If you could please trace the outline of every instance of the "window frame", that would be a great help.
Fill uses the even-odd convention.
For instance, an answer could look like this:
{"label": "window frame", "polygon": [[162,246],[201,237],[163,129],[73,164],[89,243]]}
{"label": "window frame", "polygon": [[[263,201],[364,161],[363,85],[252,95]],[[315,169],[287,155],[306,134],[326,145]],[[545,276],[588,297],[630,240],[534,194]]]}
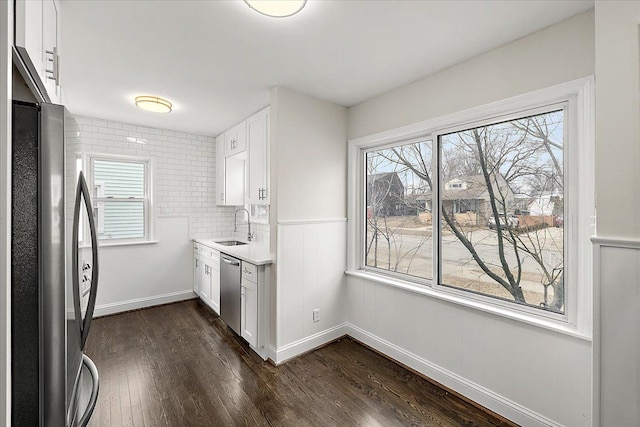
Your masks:
{"label": "window frame", "polygon": [[[591,340],[593,319],[592,310],[593,303],[592,252],[589,238],[595,233],[594,124],[594,78],[587,77],[482,106],[376,134],[349,140],[348,244],[347,274],[361,277],[463,305]],[[564,111],[564,134],[563,161],[565,170],[564,195],[564,261],[566,290],[564,314],[560,314],[447,286],[441,284],[441,245],[440,232],[441,228],[440,175],[438,165],[441,149],[440,136],[450,133],[523,117],[533,114],[558,110],[560,105]],[[432,178],[434,190],[438,192],[438,204],[431,207],[434,220],[432,266],[434,279],[415,280],[409,275],[376,271],[365,265],[363,242],[366,238],[366,157],[364,153],[411,142],[417,140],[432,140]]]}
{"label": "window frame", "polygon": [[[131,156],[114,154],[96,153],[83,153],[83,167],[87,172],[88,187],[93,189],[96,183],[94,180],[94,163],[96,160],[101,161],[105,161],[129,163],[139,163],[144,165],[144,196],[135,198],[116,198],[112,197],[98,198],[94,197],[92,192],[92,203],[98,203],[98,201],[109,202],[126,202],[139,201],[143,202],[144,216],[144,234],[142,237],[130,238],[121,238],[103,239],[98,236],[98,242],[99,246],[116,246],[154,243],[155,231],[155,217],[153,213],[153,159],[145,157]],[[84,243],[89,244],[88,239]],[[89,237],[85,235],[85,240]],[[99,227],[98,222],[95,225]]]}

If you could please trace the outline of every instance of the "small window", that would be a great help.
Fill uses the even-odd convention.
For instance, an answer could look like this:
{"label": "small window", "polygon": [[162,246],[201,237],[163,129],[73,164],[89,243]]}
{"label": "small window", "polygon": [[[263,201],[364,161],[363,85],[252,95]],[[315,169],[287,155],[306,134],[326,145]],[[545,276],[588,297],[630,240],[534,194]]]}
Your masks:
{"label": "small window", "polygon": [[144,159],[110,157],[104,156],[89,156],[93,208],[100,241],[132,242],[150,239],[150,196],[149,161]]}

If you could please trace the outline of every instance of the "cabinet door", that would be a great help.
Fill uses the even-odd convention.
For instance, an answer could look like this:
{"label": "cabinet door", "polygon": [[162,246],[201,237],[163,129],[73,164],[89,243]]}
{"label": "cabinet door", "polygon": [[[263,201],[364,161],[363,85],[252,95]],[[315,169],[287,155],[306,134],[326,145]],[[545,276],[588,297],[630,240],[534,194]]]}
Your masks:
{"label": "cabinet door", "polygon": [[44,56],[43,43],[43,1],[37,1],[17,0],[15,3],[15,45],[22,51],[21,56],[33,78],[38,78],[43,81],[45,68],[43,60]]}
{"label": "cabinet door", "polygon": [[54,0],[43,0],[43,26],[42,30],[43,40],[43,62],[44,66],[42,79],[48,94],[51,99],[51,102],[55,103],[59,101],[59,76],[58,53],[58,9]]}
{"label": "cabinet door", "polygon": [[238,154],[225,158],[225,205],[236,206],[244,205],[245,201],[245,165],[246,153],[238,153]]}
{"label": "cabinet door", "polygon": [[201,298],[206,302],[210,300],[211,281],[211,277],[210,266],[207,261],[203,259],[201,272]]}
{"label": "cabinet door", "polygon": [[214,258],[210,264],[210,290],[210,304],[211,306],[217,314],[220,314],[220,283],[219,258],[217,259]]}
{"label": "cabinet door", "polygon": [[58,103],[60,99],[58,56],[58,15],[59,7],[56,0],[15,0],[15,44],[20,57],[24,63],[32,80],[36,87],[32,87],[31,83],[27,81],[32,90],[36,90],[42,93],[44,98],[48,97],[50,102]]}
{"label": "cabinet door", "polygon": [[225,155],[228,157],[244,151],[246,150],[246,122],[244,121],[225,133]]}
{"label": "cabinet door", "polygon": [[193,278],[194,282],[193,287],[194,292],[200,296],[201,296],[201,292],[202,270],[203,269],[201,260],[200,255],[194,254],[194,273]]}
{"label": "cabinet door", "polygon": [[248,168],[248,203],[262,205],[269,204],[269,107],[255,114],[247,120]]}
{"label": "cabinet door", "polygon": [[253,348],[257,348],[258,344],[258,289],[257,284],[247,280],[242,280],[241,295],[241,331],[242,331],[241,335]]}
{"label": "cabinet door", "polygon": [[219,136],[215,139],[216,149],[216,205],[225,205],[225,147],[224,134]]}

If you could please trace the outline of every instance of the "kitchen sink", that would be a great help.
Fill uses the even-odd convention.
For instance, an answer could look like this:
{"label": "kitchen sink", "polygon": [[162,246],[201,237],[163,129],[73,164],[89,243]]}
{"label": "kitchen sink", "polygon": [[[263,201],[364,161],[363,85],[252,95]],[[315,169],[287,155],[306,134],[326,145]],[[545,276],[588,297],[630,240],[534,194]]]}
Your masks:
{"label": "kitchen sink", "polygon": [[239,241],[231,240],[227,241],[222,241],[214,242],[220,245],[227,246],[235,246],[246,245],[247,243]]}

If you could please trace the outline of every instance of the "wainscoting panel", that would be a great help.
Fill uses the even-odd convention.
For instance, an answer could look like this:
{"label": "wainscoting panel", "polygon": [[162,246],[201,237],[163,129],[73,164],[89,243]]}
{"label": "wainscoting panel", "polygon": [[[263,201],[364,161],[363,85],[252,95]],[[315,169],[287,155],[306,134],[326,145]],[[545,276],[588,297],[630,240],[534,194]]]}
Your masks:
{"label": "wainscoting panel", "polygon": [[[338,220],[298,221],[278,224],[277,281],[277,346],[278,358],[289,358],[322,344],[323,336],[328,341],[334,339],[345,319],[344,299],[344,273],[346,266],[346,222],[343,218]],[[319,321],[313,322],[313,309],[319,309]]]}
{"label": "wainscoting panel", "polygon": [[599,297],[600,313],[596,337],[596,381],[600,386],[595,405],[599,406],[600,426],[640,426],[640,242],[595,238],[596,272],[596,297]]}

